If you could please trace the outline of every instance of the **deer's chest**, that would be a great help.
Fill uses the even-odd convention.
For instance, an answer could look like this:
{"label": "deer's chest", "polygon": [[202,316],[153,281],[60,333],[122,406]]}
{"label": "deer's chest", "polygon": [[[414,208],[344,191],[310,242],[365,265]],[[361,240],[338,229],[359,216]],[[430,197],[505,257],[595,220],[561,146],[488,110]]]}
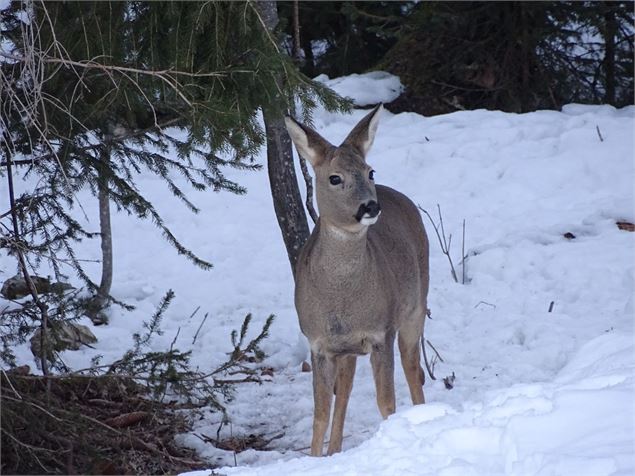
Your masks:
{"label": "deer's chest", "polygon": [[375,341],[382,340],[385,333],[394,327],[395,291],[392,287],[390,280],[386,281],[376,274],[368,270],[350,275],[324,277],[313,275],[307,279],[299,281],[296,291],[296,305],[302,330],[311,343],[319,341],[327,344],[331,351],[337,353],[337,349],[341,348],[342,353],[367,353]]}

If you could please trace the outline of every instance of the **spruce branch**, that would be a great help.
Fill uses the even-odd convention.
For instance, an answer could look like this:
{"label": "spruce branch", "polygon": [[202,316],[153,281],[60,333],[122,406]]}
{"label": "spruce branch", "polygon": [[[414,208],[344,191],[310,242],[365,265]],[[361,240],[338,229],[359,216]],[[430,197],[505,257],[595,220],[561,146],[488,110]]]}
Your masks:
{"label": "spruce branch", "polygon": [[[38,292],[27,266],[24,254],[20,246],[16,246],[13,250],[17,257],[20,270],[27,285],[33,301],[40,311],[40,316],[41,322],[40,327],[41,331],[40,350],[40,363],[42,371],[46,377],[49,373],[49,369],[47,357],[49,349],[48,335],[48,308],[39,297]],[[13,237],[16,242],[20,242],[20,233],[15,204],[15,197],[11,159],[9,155],[7,162],[7,171],[6,173],[8,186],[9,202],[11,213],[11,219],[13,227]]]}

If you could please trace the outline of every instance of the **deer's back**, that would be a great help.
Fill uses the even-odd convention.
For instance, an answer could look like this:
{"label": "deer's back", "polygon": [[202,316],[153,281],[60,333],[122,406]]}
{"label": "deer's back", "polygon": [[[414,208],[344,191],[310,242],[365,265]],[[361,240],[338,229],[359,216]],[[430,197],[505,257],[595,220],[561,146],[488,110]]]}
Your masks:
{"label": "deer's back", "polygon": [[411,296],[422,297],[425,305],[429,283],[428,263],[429,255],[429,247],[427,235],[418,209],[414,203],[403,194],[389,187],[376,185],[377,195],[382,211],[377,223],[368,229],[368,239],[370,243],[377,243],[385,256],[386,264],[390,268],[399,288],[397,292],[406,301]]}

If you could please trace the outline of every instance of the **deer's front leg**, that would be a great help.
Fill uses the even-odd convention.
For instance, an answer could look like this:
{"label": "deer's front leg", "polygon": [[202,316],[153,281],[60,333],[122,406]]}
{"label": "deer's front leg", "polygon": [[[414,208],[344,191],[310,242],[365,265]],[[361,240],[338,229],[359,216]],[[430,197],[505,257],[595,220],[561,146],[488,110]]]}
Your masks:
{"label": "deer's front leg", "polygon": [[311,355],[313,370],[314,413],[313,430],[313,434],[311,446],[311,456],[322,456],[324,437],[329,424],[330,416],[331,404],[334,388],[336,366],[334,357],[323,353],[312,351]]}
{"label": "deer's front leg", "polygon": [[381,414],[384,419],[395,412],[394,366],[394,343],[395,333],[387,333],[383,344],[377,345],[373,350],[370,357],[375,382],[377,397],[377,403]]}
{"label": "deer's front leg", "polygon": [[341,451],[342,446],[344,422],[349,399],[352,389],[356,366],[357,357],[354,355],[345,355],[337,358],[337,364],[335,390],[335,406],[333,414],[333,420],[331,428],[330,439],[327,454],[330,455]]}

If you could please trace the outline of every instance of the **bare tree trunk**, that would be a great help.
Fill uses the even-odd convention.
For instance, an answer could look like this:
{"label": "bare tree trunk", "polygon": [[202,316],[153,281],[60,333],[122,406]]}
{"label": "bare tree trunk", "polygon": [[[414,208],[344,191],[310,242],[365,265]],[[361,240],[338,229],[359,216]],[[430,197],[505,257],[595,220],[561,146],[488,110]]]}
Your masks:
{"label": "bare tree trunk", "polygon": [[102,305],[106,303],[111,290],[113,271],[112,238],[110,214],[110,205],[108,179],[105,172],[106,168],[106,164],[110,159],[110,147],[107,147],[101,151],[101,159],[102,165],[99,170],[98,187],[99,212],[102,259],[102,272],[101,279],[97,294]]}
{"label": "bare tree trunk", "polygon": [[[302,48],[300,33],[299,0],[293,0],[293,42],[292,53],[294,61],[299,68],[303,66],[304,62],[304,56],[301,54]],[[313,205],[313,187],[312,178],[308,169],[306,161],[300,154],[299,157],[299,161],[307,192],[305,206],[314,224],[317,223],[318,216]],[[295,109],[290,112],[294,115],[296,114]]]}
{"label": "bare tree trunk", "polygon": [[519,112],[527,112],[532,109],[529,100],[530,94],[530,65],[531,57],[529,41],[529,21],[530,10],[521,3],[519,7],[521,19],[522,56],[522,75],[521,106]]}
{"label": "bare tree trunk", "polygon": [[293,0],[293,32],[292,53],[294,61],[300,66],[302,61],[301,48],[300,33],[299,10],[299,0]]}
{"label": "bare tree trunk", "polygon": [[307,221],[298,187],[293,161],[292,144],[287,132],[282,118],[275,116],[265,109],[264,117],[267,140],[267,150],[268,172],[276,216],[281,230],[294,276],[295,276],[295,267],[301,248],[309,236],[309,231]]}
{"label": "bare tree trunk", "polygon": [[[282,234],[293,273],[295,278],[295,266],[299,253],[309,234],[309,229],[301,198],[294,166],[291,141],[286,130],[283,116],[267,107],[263,107],[263,112],[267,141],[267,154],[268,172],[275,212]],[[277,5],[275,1],[257,1],[258,10],[267,29],[272,33],[278,23]],[[282,84],[282,78],[278,78],[278,82]]]}
{"label": "bare tree trunk", "polygon": [[617,23],[615,18],[615,14],[609,2],[603,2],[604,18],[604,27],[603,32],[605,47],[605,54],[603,63],[605,75],[605,94],[604,101],[609,104],[615,104],[615,40],[617,29]]}
{"label": "bare tree trunk", "polygon": [[86,310],[86,314],[92,321],[96,325],[107,324],[109,320],[108,316],[103,310],[109,305],[110,293],[112,284],[113,270],[112,236],[110,214],[110,203],[107,170],[107,165],[110,159],[111,148],[107,144],[100,152],[97,182],[98,180],[98,200],[102,259],[101,280],[95,296],[90,301]]}

